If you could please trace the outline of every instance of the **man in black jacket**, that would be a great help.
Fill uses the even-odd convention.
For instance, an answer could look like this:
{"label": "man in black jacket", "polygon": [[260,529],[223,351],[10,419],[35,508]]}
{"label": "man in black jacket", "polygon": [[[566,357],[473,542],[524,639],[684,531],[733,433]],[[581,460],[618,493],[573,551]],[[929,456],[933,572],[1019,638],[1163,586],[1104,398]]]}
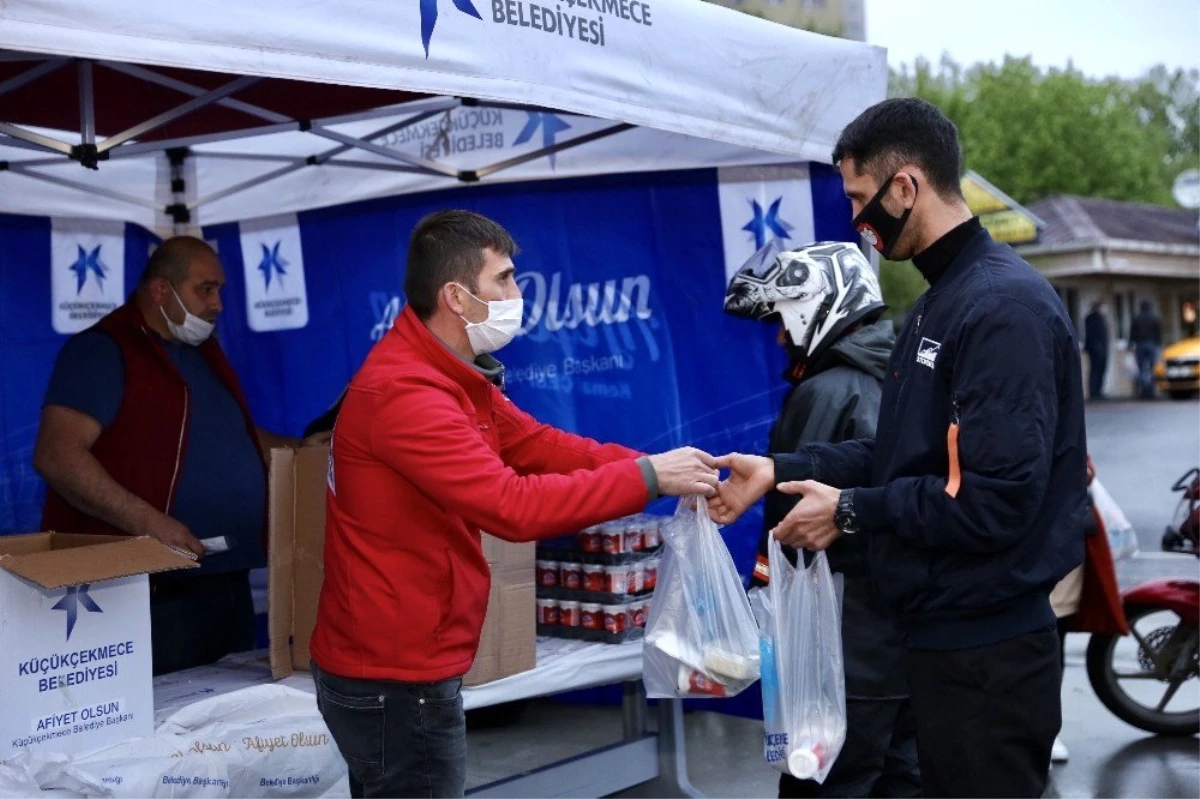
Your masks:
{"label": "man in black jacket", "polygon": [[1089,398],[1093,400],[1105,399],[1103,389],[1109,354],[1109,327],[1104,311],[1104,302],[1097,301],[1092,305],[1089,313],[1085,319],[1084,348],[1088,355],[1089,363]]}
{"label": "man in black jacket", "polygon": [[1047,783],[1052,743],[1061,725],[1059,642],[1048,594],[1058,581],[1082,561],[1086,495],[1086,454],[1081,364],[1073,325],[1051,285],[1007,246],[996,243],[971,215],[959,190],[961,158],[955,126],[934,107],[918,99],[891,99],[870,108],[844,130],[834,152],[859,229],[889,260],[913,259],[930,284],[898,336],[885,381],[877,437],[838,444],[810,444],[796,454],[764,458],[731,454],[721,461],[733,473],[709,508],[717,522],[727,523],[773,487],[803,497],[772,533],[782,542],[807,549],[823,550],[841,535],[864,537],[873,581],[897,622],[909,651],[909,689],[916,720],[921,777],[926,796],[1041,797]]}
{"label": "man in black jacket", "polygon": [[[727,313],[779,324],[779,342],[789,353],[789,366],[783,377],[792,385],[769,439],[771,452],[796,452],[806,443],[834,443],[875,436],[882,385],[895,338],[891,322],[878,320],[885,309],[877,277],[863,254],[853,244],[824,242],[781,253],[773,241],[731,280],[725,303]],[[865,541],[847,537],[834,543],[828,551],[830,569],[843,575],[842,629],[848,735],[841,752],[823,783],[781,775],[779,797],[920,797],[915,731],[905,675],[906,650],[868,576]],[[796,503],[793,496],[770,492],[764,510],[764,528],[750,590],[768,585],[767,531],[775,527]],[[785,547],[784,552],[794,564],[796,551]]]}
{"label": "man in black jacket", "polygon": [[1162,344],[1162,327],[1160,317],[1154,312],[1152,303],[1144,299],[1140,306],[1140,311],[1132,320],[1130,330],[1130,342],[1134,349],[1138,370],[1138,388],[1140,399],[1153,399],[1155,395],[1153,368],[1158,359]]}

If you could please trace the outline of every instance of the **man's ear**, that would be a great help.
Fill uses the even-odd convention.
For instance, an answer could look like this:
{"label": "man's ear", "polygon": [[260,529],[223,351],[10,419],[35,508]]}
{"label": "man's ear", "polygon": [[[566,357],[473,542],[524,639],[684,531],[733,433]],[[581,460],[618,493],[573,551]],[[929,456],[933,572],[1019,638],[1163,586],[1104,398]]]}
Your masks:
{"label": "man's ear", "polygon": [[919,174],[910,166],[898,172],[894,179],[899,185],[899,196],[906,209],[913,207],[919,194],[919,186],[923,179],[923,175]]}
{"label": "man's ear", "polygon": [[462,317],[466,311],[466,304],[467,299],[463,294],[462,289],[453,283],[446,283],[442,287],[439,293],[441,301],[450,312]]}
{"label": "man's ear", "polygon": [[153,302],[157,305],[161,307],[165,306],[171,297],[171,287],[169,281],[163,277],[155,277],[150,280],[148,284],[148,293]]}

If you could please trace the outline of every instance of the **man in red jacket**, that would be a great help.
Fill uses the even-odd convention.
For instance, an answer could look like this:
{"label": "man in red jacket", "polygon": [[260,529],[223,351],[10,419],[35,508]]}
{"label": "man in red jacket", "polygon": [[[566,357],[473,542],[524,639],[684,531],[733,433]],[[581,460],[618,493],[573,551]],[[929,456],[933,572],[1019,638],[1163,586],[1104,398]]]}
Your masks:
{"label": "man in red jacket", "polygon": [[501,393],[502,367],[490,354],[511,341],[521,324],[522,302],[511,258],[517,248],[507,232],[493,221],[467,211],[435,212],[420,222],[410,240],[405,289],[409,304],[351,382],[336,424],[328,481],[324,579],[311,649],[319,708],[348,765],[352,796],[463,796],[465,788],[465,719],[460,690],[477,650],[490,587],[490,573],[481,548],[481,530],[510,541],[529,541],[560,535],[642,510],[657,494],[712,496],[718,481],[711,456],[689,448],[649,457],[614,444],[603,445],[538,423]]}

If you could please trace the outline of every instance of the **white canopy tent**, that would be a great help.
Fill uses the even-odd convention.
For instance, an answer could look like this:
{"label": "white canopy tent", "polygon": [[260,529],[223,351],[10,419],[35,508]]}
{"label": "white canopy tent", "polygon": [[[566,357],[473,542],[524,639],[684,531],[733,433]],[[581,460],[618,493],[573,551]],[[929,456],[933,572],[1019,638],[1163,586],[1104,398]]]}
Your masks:
{"label": "white canopy tent", "polygon": [[790,29],[695,0],[344,0],[316,3],[222,0],[170,5],[144,0],[21,0],[0,5],[0,212],[121,219],[157,229],[204,225],[482,181],[509,181],[620,172],[827,160],[838,133],[856,114],[885,95],[887,72],[883,49]]}

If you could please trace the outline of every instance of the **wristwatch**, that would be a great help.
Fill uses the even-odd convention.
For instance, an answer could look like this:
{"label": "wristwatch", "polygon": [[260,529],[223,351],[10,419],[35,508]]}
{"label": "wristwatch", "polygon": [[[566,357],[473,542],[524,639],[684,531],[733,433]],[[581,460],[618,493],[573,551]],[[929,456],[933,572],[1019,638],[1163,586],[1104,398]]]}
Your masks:
{"label": "wristwatch", "polygon": [[843,534],[856,534],[859,530],[858,521],[854,506],[854,489],[843,489],[840,493],[839,499],[836,507],[834,521],[839,532]]}

